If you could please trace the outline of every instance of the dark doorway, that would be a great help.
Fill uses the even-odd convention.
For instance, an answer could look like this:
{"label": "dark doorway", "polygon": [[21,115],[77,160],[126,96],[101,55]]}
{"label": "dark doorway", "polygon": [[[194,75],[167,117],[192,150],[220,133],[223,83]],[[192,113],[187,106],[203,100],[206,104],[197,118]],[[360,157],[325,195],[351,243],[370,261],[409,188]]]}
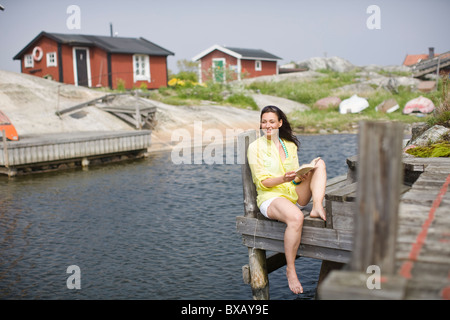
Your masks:
{"label": "dark doorway", "polygon": [[87,54],[87,50],[85,49],[76,49],[75,51],[76,59],[77,77],[78,85],[81,86],[88,86],[88,75]]}

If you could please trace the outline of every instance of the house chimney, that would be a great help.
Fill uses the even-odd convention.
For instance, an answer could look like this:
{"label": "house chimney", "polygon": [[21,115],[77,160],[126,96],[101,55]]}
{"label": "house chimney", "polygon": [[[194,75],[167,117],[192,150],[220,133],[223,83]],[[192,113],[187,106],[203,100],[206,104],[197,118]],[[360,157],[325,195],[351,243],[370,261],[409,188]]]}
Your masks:
{"label": "house chimney", "polygon": [[434,47],[429,47],[429,54],[428,59],[430,59],[434,58]]}

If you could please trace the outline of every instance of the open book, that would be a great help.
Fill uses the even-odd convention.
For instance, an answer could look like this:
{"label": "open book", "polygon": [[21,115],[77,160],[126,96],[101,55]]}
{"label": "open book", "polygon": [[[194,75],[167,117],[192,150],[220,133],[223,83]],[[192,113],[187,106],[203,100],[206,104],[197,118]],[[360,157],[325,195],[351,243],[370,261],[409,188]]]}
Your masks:
{"label": "open book", "polygon": [[315,165],[320,158],[321,157],[318,157],[314,159],[309,163],[301,165],[299,169],[296,171],[296,175],[300,177],[301,176],[308,173],[311,170],[315,168]]}

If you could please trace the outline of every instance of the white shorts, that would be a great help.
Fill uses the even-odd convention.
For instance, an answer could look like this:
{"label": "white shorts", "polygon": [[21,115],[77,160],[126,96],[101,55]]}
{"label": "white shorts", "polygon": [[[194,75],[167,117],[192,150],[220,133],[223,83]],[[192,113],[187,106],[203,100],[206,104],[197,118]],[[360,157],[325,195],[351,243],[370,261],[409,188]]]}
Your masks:
{"label": "white shorts", "polygon": [[[272,218],[268,217],[267,212],[269,207],[274,200],[282,197],[274,197],[267,200],[262,203],[259,209],[260,209],[261,214],[263,214],[266,218],[270,219]],[[299,209],[302,209],[306,207],[304,206],[300,206],[297,202],[296,204]]]}
{"label": "white shorts", "polygon": [[260,209],[260,211],[265,217],[270,219],[267,214],[268,209],[273,200],[274,200],[280,197],[275,197],[267,200],[262,203],[259,209]]}

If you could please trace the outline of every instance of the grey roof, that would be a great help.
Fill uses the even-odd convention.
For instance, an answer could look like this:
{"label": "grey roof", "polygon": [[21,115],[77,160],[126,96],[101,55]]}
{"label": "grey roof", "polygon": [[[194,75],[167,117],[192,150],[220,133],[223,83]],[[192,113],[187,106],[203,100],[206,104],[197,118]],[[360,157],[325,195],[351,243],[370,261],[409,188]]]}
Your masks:
{"label": "grey roof", "polygon": [[88,46],[101,48],[107,52],[112,53],[143,54],[162,56],[174,55],[174,53],[155,44],[141,37],[137,38],[114,37],[106,36],[85,35],[77,34],[71,34],[49,33],[43,31],[35,38],[13,58],[16,59],[20,59],[23,54],[38,40],[42,37],[45,36],[54,40],[58,43],[65,44],[72,46]]}
{"label": "grey roof", "polygon": [[281,60],[281,58],[261,49],[253,49],[243,48],[231,47],[225,46],[224,48],[235,52],[239,54],[244,58],[255,58],[262,59],[277,60]]}

